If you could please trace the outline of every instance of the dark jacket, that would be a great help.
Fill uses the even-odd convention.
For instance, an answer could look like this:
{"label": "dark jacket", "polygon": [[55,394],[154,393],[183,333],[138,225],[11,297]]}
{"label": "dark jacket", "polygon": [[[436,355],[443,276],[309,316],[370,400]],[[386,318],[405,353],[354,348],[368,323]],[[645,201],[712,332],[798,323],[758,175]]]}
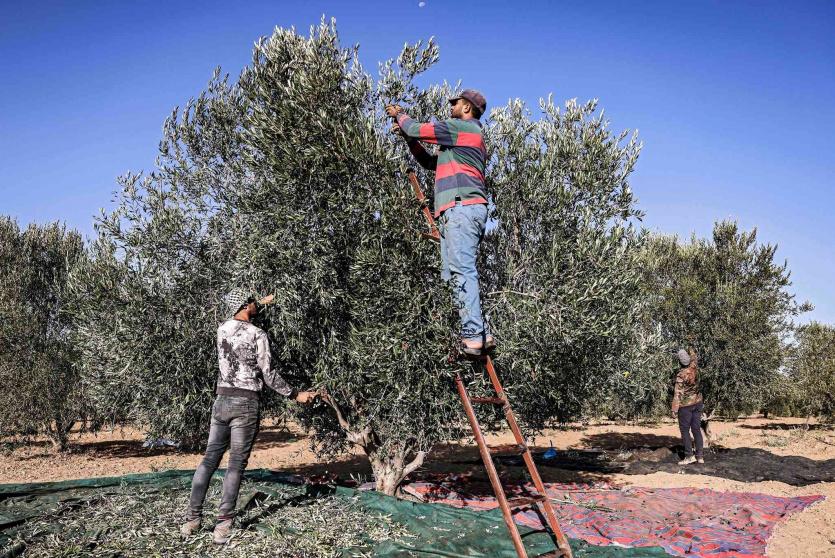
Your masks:
{"label": "dark jacket", "polygon": [[700,386],[698,369],[694,361],[690,366],[681,368],[677,375],[675,383],[674,394],[672,402],[672,412],[676,414],[680,407],[686,407],[703,402]]}

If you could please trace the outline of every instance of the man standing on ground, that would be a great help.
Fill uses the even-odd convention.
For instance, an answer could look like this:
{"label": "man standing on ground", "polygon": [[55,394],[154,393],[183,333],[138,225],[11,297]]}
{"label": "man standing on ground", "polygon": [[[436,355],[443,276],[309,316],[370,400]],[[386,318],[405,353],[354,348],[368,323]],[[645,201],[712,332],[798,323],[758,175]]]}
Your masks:
{"label": "man standing on ground", "polygon": [[230,449],[229,462],[223,482],[223,491],[213,538],[215,544],[224,544],[229,540],[240,485],[259,426],[260,416],[260,392],[264,384],[284,396],[302,403],[308,403],[316,396],[315,392],[297,392],[270,368],[271,355],[267,333],[251,323],[251,319],[259,312],[259,307],[272,301],[273,295],[259,301],[238,288],[226,295],[225,302],[230,319],[220,324],[217,334],[219,374],[207,449],[204,458],[194,474],[186,522],[180,527],[183,536],[190,536],[199,530],[205,496],[211,479],[227,449]]}
{"label": "man standing on ground", "polygon": [[[703,442],[701,431],[701,418],[703,410],[703,401],[698,374],[697,359],[682,348],[676,355],[681,366],[676,378],[672,406],[672,414],[678,421],[685,451],[684,459],[678,462],[681,466],[697,462],[704,463]],[[696,446],[694,458],[691,438],[691,433]]]}
{"label": "man standing on ground", "polygon": [[[434,212],[439,228],[443,279],[452,283],[456,296],[461,322],[462,351],[475,357],[495,347],[495,343],[482,314],[476,263],[479,244],[484,235],[487,217],[487,195],[484,181],[486,154],[480,119],[486,109],[486,99],[477,91],[468,89],[449,100],[451,107],[451,118],[436,123],[418,123],[411,118],[397,105],[386,106],[386,113],[395,120],[395,128],[406,140],[412,153],[420,165],[436,172],[434,196]],[[435,155],[427,152],[419,142],[439,145],[439,153]]]}

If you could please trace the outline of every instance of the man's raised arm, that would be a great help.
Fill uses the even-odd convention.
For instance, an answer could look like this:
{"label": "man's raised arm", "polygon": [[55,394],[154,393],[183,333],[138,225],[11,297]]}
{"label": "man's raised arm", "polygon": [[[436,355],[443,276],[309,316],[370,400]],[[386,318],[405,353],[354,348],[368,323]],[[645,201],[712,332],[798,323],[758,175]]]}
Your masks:
{"label": "man's raised arm", "polygon": [[[438,156],[430,153],[421,145],[419,141],[410,138],[406,138],[407,144],[415,160],[425,169],[435,171],[437,166]],[[394,126],[399,129],[399,126],[395,121]]]}
{"label": "man's raised arm", "polygon": [[265,384],[272,389],[283,396],[303,404],[311,403],[319,394],[314,391],[299,391],[290,385],[276,372],[271,368],[271,357],[267,335],[264,334],[259,336],[256,342],[257,350],[257,360],[262,373],[262,377]]}
{"label": "man's raised arm", "polygon": [[397,105],[390,105],[386,107],[386,112],[390,117],[394,118],[402,133],[409,140],[416,140],[428,143],[446,146],[454,146],[454,141],[449,126],[448,121],[421,123],[413,119],[404,112],[402,108]]}

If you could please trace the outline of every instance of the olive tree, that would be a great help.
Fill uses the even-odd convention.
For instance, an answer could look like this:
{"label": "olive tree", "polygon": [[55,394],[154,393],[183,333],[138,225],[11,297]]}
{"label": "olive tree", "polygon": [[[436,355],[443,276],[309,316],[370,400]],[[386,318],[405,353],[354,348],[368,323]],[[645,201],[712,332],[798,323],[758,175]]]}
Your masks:
{"label": "olive tree", "polygon": [[356,48],[341,48],[334,25],[322,24],[303,39],[292,30],[280,29],[256,46],[252,65],[244,71],[238,84],[249,103],[244,125],[247,159],[254,183],[236,211],[247,225],[237,240],[240,251],[248,256],[234,267],[239,280],[267,286],[277,297],[269,322],[278,364],[296,383],[325,391],[324,405],[298,411],[297,418],[313,430],[318,450],[328,456],[352,446],[360,448],[370,460],[378,490],[392,495],[404,476],[422,464],[426,452],[438,441],[448,438],[459,422],[448,357],[453,323],[451,300],[439,277],[437,249],[420,238],[417,209],[402,172],[404,149],[389,133],[382,109],[385,102],[406,100],[433,110],[443,105],[439,92],[422,93],[411,80],[438,58],[436,45],[406,47],[398,59],[381,65],[381,79],[376,82],[359,65]]}
{"label": "olive tree", "polygon": [[[157,171],[123,178],[117,209],[99,219],[90,271],[79,276],[79,287],[90,292],[82,344],[87,375],[109,407],[123,409],[153,432],[196,442],[204,435],[216,371],[213,334],[219,318],[216,305],[228,287],[243,285],[276,298],[260,325],[270,334],[275,367],[296,387],[318,389],[325,395],[316,406],[293,409],[298,421],[313,432],[315,447],[323,457],[356,447],[368,455],[379,491],[391,494],[438,441],[459,438],[464,422],[452,379],[461,372],[476,390],[482,386],[470,365],[450,361],[458,320],[448,287],[440,281],[438,249],[419,234],[425,229],[404,172],[410,158],[402,141],[392,135],[382,109],[386,103],[400,103],[419,119],[448,115],[449,84],[419,88],[414,80],[439,59],[435,43],[407,45],[397,58],[382,63],[376,80],[358,62],[358,47],[341,47],[334,23],[322,23],[305,36],[285,28],[256,43],[252,61],[234,84],[217,77],[203,94],[166,122]],[[635,332],[636,256],[641,237],[630,224],[638,215],[627,183],[640,145],[610,131],[594,104],[569,103],[564,114],[548,100],[538,121],[530,118],[519,101],[493,112],[487,126],[493,225],[483,253],[483,289],[503,352],[498,360],[513,397],[536,427],[552,416],[565,420],[580,412],[596,390],[627,369],[641,345]],[[421,171],[418,178],[429,192],[432,177]],[[108,316],[109,324],[95,318],[100,310]]]}
{"label": "olive tree", "polygon": [[[312,384],[326,389],[336,417],[315,408],[301,417],[317,431],[324,448],[342,448],[346,442],[356,444],[369,455],[379,489],[390,493],[436,442],[454,435],[462,417],[450,379],[459,371],[479,390],[480,377],[446,362],[457,325],[447,289],[440,283],[438,250],[420,238],[421,219],[401,171],[409,160],[402,143],[392,140],[380,110],[386,102],[402,103],[416,119],[447,116],[448,84],[420,90],[412,80],[438,59],[435,44],[407,46],[397,60],[383,63],[377,84],[358,65],[355,49],[340,49],[332,27],[321,27],[306,41],[283,29],[258,46],[254,60],[239,82],[251,105],[245,127],[256,182],[247,211],[261,227],[244,241],[255,258],[240,274],[257,268],[256,284],[272,281],[278,298],[273,333],[282,343],[286,368],[307,371]],[[502,351],[497,360],[513,398],[530,426],[539,427],[552,418],[566,420],[579,414],[613,376],[644,365],[640,330],[634,325],[641,315],[638,262],[641,237],[631,222],[640,216],[627,182],[641,148],[636,137],[611,132],[595,103],[567,103],[563,112],[549,100],[542,103],[540,119],[532,119],[519,100],[492,112],[485,130],[490,158],[488,171],[492,226],[482,250],[482,290]],[[425,190],[431,191],[431,175],[420,175]]]}
{"label": "olive tree", "polygon": [[794,389],[796,408],[808,417],[817,416],[832,420],[835,415],[835,327],[817,322],[812,322],[798,329],[795,342],[790,349],[787,361],[788,377]]}
{"label": "olive tree", "polygon": [[[799,304],[788,289],[791,284],[787,264],[775,262],[776,245],[758,244],[756,230],[742,232],[734,221],[716,222],[711,239],[692,238],[689,243],[682,243],[674,236],[655,236],[649,244],[645,259],[645,284],[653,309],[651,314],[671,348],[682,347],[693,349],[698,357],[707,416],[716,411],[733,415],[755,412],[767,401],[773,388],[780,380],[778,372],[783,363],[785,344],[794,328],[794,318],[810,308],[809,303]],[[671,394],[673,365],[670,365],[670,388]]]}
{"label": "olive tree", "polygon": [[0,385],[0,436],[44,433],[58,450],[66,450],[70,430],[79,419],[85,418],[85,400],[81,388],[76,352],[71,342],[73,321],[65,310],[68,301],[67,278],[71,269],[86,257],[81,234],[58,223],[43,225],[31,224],[22,230],[14,219],[0,216]]}

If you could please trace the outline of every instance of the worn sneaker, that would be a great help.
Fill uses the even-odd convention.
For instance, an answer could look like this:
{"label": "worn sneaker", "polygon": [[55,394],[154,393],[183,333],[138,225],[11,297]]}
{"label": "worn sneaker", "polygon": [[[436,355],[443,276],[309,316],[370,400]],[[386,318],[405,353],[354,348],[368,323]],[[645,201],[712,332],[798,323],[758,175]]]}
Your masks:
{"label": "worn sneaker", "polygon": [[201,525],[201,518],[187,520],[180,528],[180,532],[183,537],[189,537],[196,533],[200,529]]}
{"label": "worn sneaker", "polygon": [[697,463],[702,464],[706,463],[705,462],[703,457],[697,457],[696,459]]}
{"label": "worn sneaker", "polygon": [[213,532],[213,543],[219,545],[226,544],[230,539],[232,535],[232,518],[227,520],[219,521],[216,525]]}
{"label": "worn sneaker", "polygon": [[691,464],[696,463],[697,459],[693,456],[688,456],[690,457],[686,457],[677,463],[680,465],[687,465]]}

